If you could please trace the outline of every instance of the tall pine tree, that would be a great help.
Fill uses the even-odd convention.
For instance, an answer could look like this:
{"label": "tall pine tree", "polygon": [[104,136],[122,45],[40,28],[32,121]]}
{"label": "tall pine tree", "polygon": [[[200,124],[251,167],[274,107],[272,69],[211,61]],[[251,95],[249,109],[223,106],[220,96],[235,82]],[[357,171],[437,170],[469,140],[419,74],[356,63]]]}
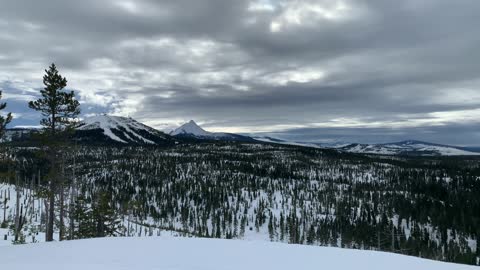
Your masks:
{"label": "tall pine tree", "polygon": [[61,131],[65,130],[65,128],[70,127],[74,122],[73,120],[80,114],[80,104],[75,98],[74,91],[67,92],[63,90],[67,85],[67,79],[61,76],[56,68],[55,64],[51,64],[48,70],[45,70],[46,73],[43,78],[43,82],[46,87],[40,91],[42,98],[35,101],[30,101],[28,105],[30,108],[41,112],[43,117],[40,122],[50,136],[54,137]]}
{"label": "tall pine tree", "polygon": [[51,161],[51,172],[49,182],[49,209],[46,236],[46,241],[53,241],[53,232],[55,217],[55,195],[58,191],[59,181],[57,174],[59,165],[58,162],[61,148],[56,145],[60,135],[74,124],[74,119],[77,118],[80,112],[80,103],[75,99],[75,95],[73,91],[67,92],[63,90],[67,85],[67,79],[61,76],[56,68],[55,64],[51,64],[43,78],[43,82],[45,86],[40,92],[42,97],[35,101],[30,101],[28,105],[32,109],[41,112],[43,117],[40,123],[44,127],[45,133],[47,139],[49,156]]}

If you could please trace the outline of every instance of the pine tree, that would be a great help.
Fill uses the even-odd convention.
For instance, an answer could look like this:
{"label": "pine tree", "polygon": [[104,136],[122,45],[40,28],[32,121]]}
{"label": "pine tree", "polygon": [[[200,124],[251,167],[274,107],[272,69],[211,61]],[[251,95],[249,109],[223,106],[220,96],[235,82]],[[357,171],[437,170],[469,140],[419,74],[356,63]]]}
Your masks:
{"label": "pine tree", "polygon": [[[11,113],[9,113],[5,116],[0,115],[0,139],[2,138],[4,134],[6,129],[6,125],[9,124],[12,119],[12,117]],[[6,108],[7,104],[5,103],[0,103],[0,111]],[[2,96],[2,93],[0,90],[0,100]]]}
{"label": "pine tree", "polygon": [[273,241],[275,236],[275,233],[273,221],[274,218],[272,212],[270,211],[269,221],[268,226],[268,230],[270,241]]}
{"label": "pine tree", "polygon": [[87,204],[86,200],[81,194],[75,201],[74,209],[72,214],[75,218],[77,226],[74,231],[71,232],[74,239],[91,238],[95,236],[96,230],[93,216],[93,212],[91,208]]}
{"label": "pine tree", "polygon": [[46,87],[40,91],[42,98],[35,101],[30,101],[28,105],[30,108],[41,112],[43,117],[40,123],[51,136],[55,136],[58,132],[63,130],[67,127],[69,127],[74,123],[73,120],[80,114],[80,104],[75,98],[74,91],[66,92],[63,90],[67,85],[67,79],[60,75],[54,63],[52,63],[48,70],[45,70],[46,73],[43,78],[43,82]]}
{"label": "pine tree", "polygon": [[35,101],[30,101],[28,105],[32,109],[41,112],[43,118],[40,123],[44,128],[47,141],[50,145],[49,149],[49,155],[51,162],[51,168],[49,190],[48,194],[49,198],[49,210],[46,235],[46,241],[53,241],[53,232],[55,217],[55,196],[59,185],[58,176],[55,172],[61,171],[58,167],[58,162],[60,154],[58,145],[54,144],[58,142],[58,136],[73,125],[75,119],[80,113],[80,103],[75,99],[75,95],[73,91],[65,92],[64,89],[67,85],[67,79],[61,76],[56,68],[55,64],[51,64],[43,78],[43,82],[45,86],[40,92],[42,97]]}
{"label": "pine tree", "polygon": [[121,221],[117,215],[112,203],[111,202],[111,196],[105,192],[101,192],[98,197],[96,202],[92,205],[93,209],[93,218],[95,222],[96,233],[95,235],[96,237],[115,236],[119,229],[120,223]]}
{"label": "pine tree", "polygon": [[76,223],[73,234],[73,238],[78,239],[111,236],[115,236],[119,232],[120,223],[121,221],[111,203],[111,196],[104,192],[100,192],[94,201],[90,202],[81,195],[76,199],[73,215],[75,219]]}
{"label": "pine tree", "polygon": [[306,240],[308,245],[309,243],[310,245],[314,243],[315,239],[316,233],[315,229],[313,225],[312,224],[309,228],[307,238]]}

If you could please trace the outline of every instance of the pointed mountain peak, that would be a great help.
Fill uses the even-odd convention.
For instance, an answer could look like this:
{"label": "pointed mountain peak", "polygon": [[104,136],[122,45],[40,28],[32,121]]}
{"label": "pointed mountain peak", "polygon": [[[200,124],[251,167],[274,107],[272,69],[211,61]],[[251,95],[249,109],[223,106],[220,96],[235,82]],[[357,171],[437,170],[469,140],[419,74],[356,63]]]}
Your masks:
{"label": "pointed mountain peak", "polygon": [[209,136],[212,134],[211,133],[206,131],[199,126],[194,120],[190,120],[190,121],[184,124],[170,133],[173,136],[182,134],[186,135],[186,134],[190,135],[199,136]]}

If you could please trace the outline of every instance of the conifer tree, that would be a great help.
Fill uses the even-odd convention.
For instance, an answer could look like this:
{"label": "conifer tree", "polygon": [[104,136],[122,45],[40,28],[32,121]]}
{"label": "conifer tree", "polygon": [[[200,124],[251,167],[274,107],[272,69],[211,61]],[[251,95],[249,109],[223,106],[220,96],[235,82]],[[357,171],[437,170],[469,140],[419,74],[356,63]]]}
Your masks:
{"label": "conifer tree", "polygon": [[[12,119],[12,117],[11,113],[9,113],[5,116],[0,115],[0,138],[2,138],[4,134],[6,129],[6,125],[9,124]],[[5,103],[0,103],[0,111],[6,108],[7,104]],[[2,96],[2,93],[0,90],[0,100]]]}
{"label": "conifer tree", "polygon": [[32,109],[41,112],[43,117],[40,122],[44,129],[47,140],[49,156],[52,163],[51,168],[49,190],[49,210],[46,235],[46,241],[53,241],[53,229],[55,218],[55,195],[58,191],[58,176],[54,173],[59,171],[58,164],[60,153],[58,145],[55,145],[58,140],[58,136],[73,125],[75,118],[80,114],[80,107],[79,102],[75,99],[75,95],[73,91],[67,92],[63,90],[67,85],[67,79],[60,75],[55,65],[53,62],[42,79],[45,86],[40,92],[42,97],[35,101],[30,101],[28,105]]}
{"label": "conifer tree", "polygon": [[43,82],[46,87],[40,91],[42,98],[35,101],[30,101],[28,105],[30,108],[41,112],[43,117],[40,122],[42,126],[44,126],[45,130],[50,133],[49,135],[54,137],[59,132],[70,126],[75,122],[73,120],[80,114],[80,104],[75,98],[74,91],[67,92],[63,90],[67,85],[67,79],[60,75],[54,63],[52,63],[48,70],[45,70],[46,73],[43,78]]}
{"label": "conifer tree", "polygon": [[117,215],[114,207],[111,202],[111,196],[105,192],[101,192],[98,196],[96,202],[92,205],[93,209],[93,218],[95,223],[96,233],[96,237],[114,236],[118,233],[120,224],[121,221]]}
{"label": "conifer tree", "polygon": [[95,223],[94,221],[92,208],[88,207],[87,202],[83,195],[79,195],[76,199],[72,215],[76,218],[75,219],[77,227],[72,233],[72,238],[77,239],[90,238],[95,237],[96,233]]}

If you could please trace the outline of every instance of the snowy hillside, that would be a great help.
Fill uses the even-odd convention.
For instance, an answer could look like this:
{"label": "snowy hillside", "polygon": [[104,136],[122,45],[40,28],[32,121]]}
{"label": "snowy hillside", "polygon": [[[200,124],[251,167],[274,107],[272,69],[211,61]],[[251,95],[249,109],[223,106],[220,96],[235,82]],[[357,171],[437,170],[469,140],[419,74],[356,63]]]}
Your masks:
{"label": "snowy hillside", "polygon": [[21,140],[28,137],[33,133],[38,132],[38,129],[28,128],[10,128],[12,129],[7,129],[5,133],[3,138],[0,138],[0,143],[3,142],[8,142]]}
{"label": "snowy hillside", "polygon": [[164,269],[187,270],[203,269],[207,270],[241,270],[270,269],[281,270],[300,269],[304,270],[317,269],[395,270],[416,269],[455,270],[479,269],[476,267],[457,264],[445,263],[401,255],[378,252],[322,247],[318,247],[262,242],[255,242],[232,240],[221,240],[193,238],[153,237],[151,238],[102,238],[61,242],[34,244],[18,246],[0,247],[2,268],[13,270],[28,269],[47,270],[81,269],[98,270],[121,269]]}
{"label": "snowy hillside", "polygon": [[342,151],[357,153],[373,154],[394,155],[409,155],[432,156],[453,156],[476,155],[480,155],[480,153],[467,151],[457,147],[435,144],[418,141],[403,141],[403,142],[383,144],[353,144],[337,148]]}
{"label": "snowy hillside", "polygon": [[80,141],[109,141],[117,143],[126,144],[155,145],[168,143],[174,140],[171,137],[155,129],[145,125],[131,118],[122,117],[116,116],[100,115],[98,116],[90,117],[83,120],[77,128],[77,137],[80,137]]}
{"label": "snowy hillside", "polygon": [[191,120],[171,132],[170,131],[170,135],[175,136],[181,138],[191,138],[203,140],[214,140],[237,141],[255,141],[255,140],[247,136],[240,135],[236,134],[215,132],[210,132],[206,131],[197,124],[192,120]]}
{"label": "snowy hillside", "polygon": [[393,143],[379,144],[368,144],[346,143],[343,142],[330,144],[307,142],[302,142],[288,141],[270,137],[253,137],[258,141],[280,144],[300,146],[319,148],[325,148],[336,149],[343,152],[367,154],[392,155],[403,155],[426,156],[471,156],[480,155],[480,152],[474,152],[463,149],[459,147],[443,145],[411,140]]}

